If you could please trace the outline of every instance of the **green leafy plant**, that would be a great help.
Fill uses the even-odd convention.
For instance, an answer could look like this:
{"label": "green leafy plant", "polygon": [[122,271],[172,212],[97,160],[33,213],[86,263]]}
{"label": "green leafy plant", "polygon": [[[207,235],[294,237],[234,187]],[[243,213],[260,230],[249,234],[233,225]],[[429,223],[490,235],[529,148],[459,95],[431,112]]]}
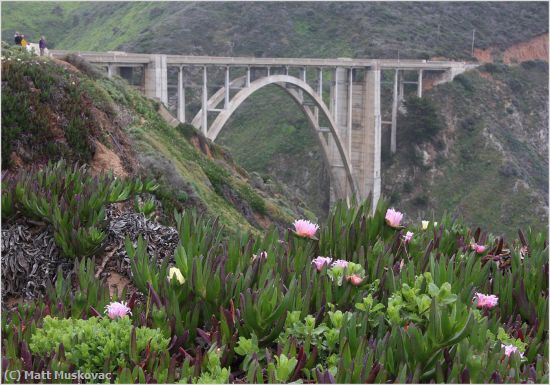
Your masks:
{"label": "green leafy plant", "polygon": [[67,360],[83,371],[92,372],[100,372],[106,368],[112,372],[118,367],[126,366],[131,360],[135,360],[146,348],[159,353],[168,346],[168,339],[164,338],[159,330],[144,328],[134,328],[129,318],[125,317],[115,320],[104,318],[92,317],[86,320],[78,319],[59,319],[46,316],[42,328],[37,329],[31,338],[30,348],[33,353],[45,356],[57,350],[62,343]]}
{"label": "green leafy plant", "polygon": [[3,209],[6,215],[13,215],[14,210],[27,217],[44,221],[52,227],[55,241],[66,257],[83,257],[93,255],[99,251],[106,237],[106,228],[105,209],[107,204],[124,201],[137,194],[156,191],[157,186],[150,181],[144,183],[138,179],[125,181],[114,177],[110,174],[101,174],[94,177],[86,166],[76,167],[71,167],[62,160],[54,164],[50,163],[42,169],[29,172],[23,171],[5,181],[7,186],[2,191],[2,196],[4,201],[11,197],[14,202]]}
{"label": "green leafy plant", "polygon": [[409,322],[413,322],[417,324],[424,324],[428,317],[428,312],[433,300],[437,306],[443,306],[453,304],[457,299],[457,295],[451,292],[451,285],[446,282],[440,287],[436,286],[433,282],[431,274],[427,272],[422,275],[416,276],[413,288],[404,283],[399,291],[397,291],[389,298],[387,312],[389,322],[398,325],[403,325]]}

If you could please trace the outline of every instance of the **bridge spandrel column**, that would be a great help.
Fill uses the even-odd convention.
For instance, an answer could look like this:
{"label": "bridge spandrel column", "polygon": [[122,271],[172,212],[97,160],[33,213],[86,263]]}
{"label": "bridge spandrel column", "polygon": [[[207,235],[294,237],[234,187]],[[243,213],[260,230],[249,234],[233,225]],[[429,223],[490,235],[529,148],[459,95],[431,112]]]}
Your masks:
{"label": "bridge spandrel column", "polygon": [[179,66],[178,77],[178,92],[177,90],[178,102],[177,108],[178,116],[178,120],[183,123],[185,123],[186,119],[185,112],[185,95],[183,66]]}

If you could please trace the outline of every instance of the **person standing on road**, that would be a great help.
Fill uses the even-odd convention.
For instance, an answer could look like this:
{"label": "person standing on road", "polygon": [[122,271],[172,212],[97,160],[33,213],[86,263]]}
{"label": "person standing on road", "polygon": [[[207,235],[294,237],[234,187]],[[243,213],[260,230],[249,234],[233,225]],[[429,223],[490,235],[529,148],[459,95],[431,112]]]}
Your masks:
{"label": "person standing on road", "polygon": [[20,32],[15,32],[14,39],[15,44],[20,46],[21,45],[21,41],[22,39],[20,34],[18,33]]}
{"label": "person standing on road", "polygon": [[44,52],[46,47],[46,41],[44,36],[41,36],[41,38],[39,42],[40,56],[44,56]]}
{"label": "person standing on road", "polygon": [[24,48],[26,49],[27,44],[27,40],[26,40],[24,35],[21,35],[21,41],[20,45]]}

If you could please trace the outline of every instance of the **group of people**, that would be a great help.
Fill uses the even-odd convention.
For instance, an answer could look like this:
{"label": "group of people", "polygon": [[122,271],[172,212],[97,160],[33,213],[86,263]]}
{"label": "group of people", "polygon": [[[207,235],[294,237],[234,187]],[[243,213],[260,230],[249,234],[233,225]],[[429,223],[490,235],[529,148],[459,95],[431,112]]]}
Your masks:
{"label": "group of people", "polygon": [[[26,49],[28,44],[29,44],[27,40],[25,39],[25,35],[18,33],[20,32],[15,32],[14,39],[15,44],[22,47]],[[43,56],[46,48],[46,40],[44,36],[41,36],[39,43],[40,56]]]}

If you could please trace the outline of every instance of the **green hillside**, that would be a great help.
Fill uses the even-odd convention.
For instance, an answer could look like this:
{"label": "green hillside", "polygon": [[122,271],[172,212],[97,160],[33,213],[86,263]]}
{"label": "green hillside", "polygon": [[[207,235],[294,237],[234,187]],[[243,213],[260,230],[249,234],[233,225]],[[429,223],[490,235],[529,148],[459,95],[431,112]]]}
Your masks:
{"label": "green hillside", "polygon": [[476,47],[506,46],[548,31],[548,5],[544,2],[509,2],[505,3],[483,2],[457,2],[427,3],[393,2],[389,3],[369,2],[330,2],[322,3],[278,2],[236,3],[228,2],[117,2],[6,2],[2,5],[2,33],[10,35],[18,29],[35,39],[41,34],[48,34],[49,41],[58,48],[98,50],[123,49],[131,51],[223,55],[327,57],[341,56],[362,57],[396,57],[399,49],[401,57],[419,57],[429,55],[440,55],[457,58],[469,57],[472,29],[476,28]]}
{"label": "green hillside", "polygon": [[414,121],[407,125],[408,115],[400,115],[398,122],[398,152],[395,158],[386,160],[382,165],[384,185],[384,193],[411,215],[420,218],[436,216],[445,211],[463,218],[472,226],[485,226],[495,232],[512,236],[520,228],[530,226],[541,228],[547,227],[548,189],[548,62],[524,62],[521,66],[486,65],[458,77],[452,83],[444,84],[429,91],[424,96],[435,108],[442,121],[443,128],[438,134],[421,141],[416,138]]}
{"label": "green hillside", "polygon": [[[98,50],[117,50],[205,55],[221,55],[324,57],[390,57],[421,58],[440,56],[461,60],[470,59],[472,30],[476,30],[475,47],[500,50],[548,31],[548,4],[544,2],[328,2],[319,3],[281,2],[205,2],[68,3],[64,2],[28,3],[4,2],[2,9],[2,32],[9,36],[17,29],[34,37],[45,33],[52,48]],[[436,160],[414,171],[415,177],[407,185],[396,176],[413,175],[407,157],[401,154],[389,161],[385,153],[383,186],[385,194],[394,202],[404,204],[410,217],[439,214],[445,211],[462,214],[470,225],[478,224],[509,235],[519,225],[545,223],[547,218],[548,142],[547,72],[543,64],[530,68],[507,67],[491,80],[473,73],[464,76],[462,81],[471,83],[466,91],[461,82],[439,87],[429,95],[444,124],[443,139],[453,141]],[[275,89],[266,89],[247,100],[220,134],[219,142],[231,150],[237,161],[250,171],[257,186],[277,186],[289,198],[297,196],[320,217],[325,217],[328,204],[327,175],[316,140],[301,112],[287,96]],[[472,135],[463,135],[454,129],[467,116],[474,129]],[[503,220],[497,224],[488,222],[496,210]],[[494,153],[495,140],[507,150],[503,153]],[[504,114],[495,113],[495,106],[506,106]],[[535,132],[536,142],[529,142],[527,133]],[[484,160],[485,155],[495,157],[490,166]],[[420,184],[419,173],[425,178]],[[289,187],[281,187],[280,180]]]}
{"label": "green hillside", "polygon": [[271,225],[286,226],[297,216],[311,215],[296,206],[301,202],[291,203],[275,188],[268,190],[256,189],[249,184],[250,175],[235,163],[226,150],[206,140],[189,125],[170,126],[157,111],[159,105],[131,88],[120,78],[108,79],[92,66],[74,57],[66,59],[73,63],[34,57],[15,49],[4,48],[2,63],[2,170],[12,172],[64,158],[70,162],[86,163],[97,170],[112,168],[118,176],[143,175],[160,183],[160,189],[154,193],[162,208],[161,213],[168,221],[174,209],[195,208],[211,217],[220,216],[220,221],[233,231],[266,228]]}

